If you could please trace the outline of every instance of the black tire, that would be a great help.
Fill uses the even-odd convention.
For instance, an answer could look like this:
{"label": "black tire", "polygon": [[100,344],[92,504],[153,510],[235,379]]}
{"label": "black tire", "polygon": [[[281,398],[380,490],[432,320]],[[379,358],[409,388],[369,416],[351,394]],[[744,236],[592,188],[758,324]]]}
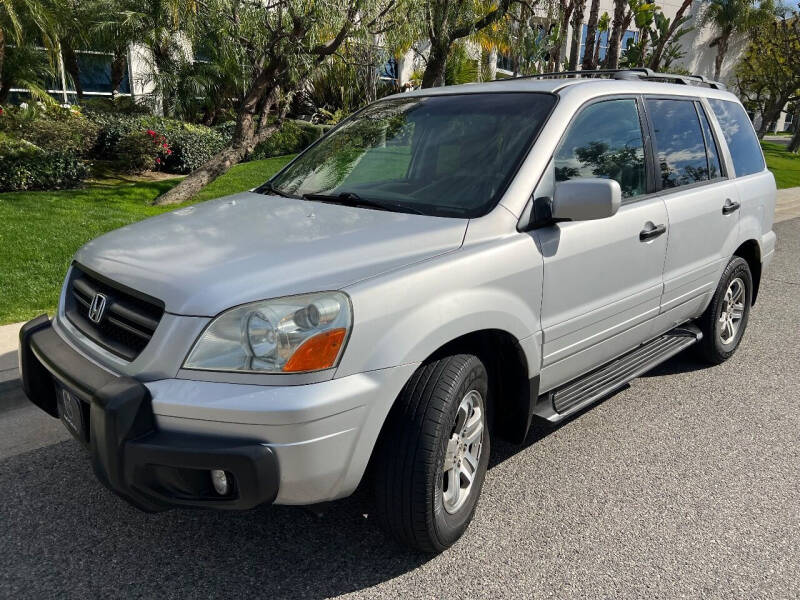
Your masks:
{"label": "black tire", "polygon": [[[432,361],[420,367],[407,384],[392,408],[376,449],[373,476],[377,518],[382,527],[400,542],[414,549],[428,553],[442,552],[460,538],[472,519],[487,468],[490,452],[488,387],[488,376],[484,364],[474,355],[459,354]],[[462,402],[477,398],[471,391],[476,391],[482,398],[482,416],[481,443],[470,491],[464,493],[461,507],[453,506],[454,512],[445,509],[442,487],[444,462],[454,431],[457,416],[463,415]]]}
{"label": "black tire", "polygon": [[[752,302],[753,284],[752,275],[748,264],[742,257],[734,256],[725,269],[710,304],[697,323],[703,334],[703,338],[697,346],[697,352],[704,361],[714,365],[722,363],[734,354],[740,343],[748,322]],[[720,322],[723,312],[726,308],[726,295],[732,283],[737,279],[744,283],[744,303],[743,312],[734,336],[726,342],[723,327]]]}

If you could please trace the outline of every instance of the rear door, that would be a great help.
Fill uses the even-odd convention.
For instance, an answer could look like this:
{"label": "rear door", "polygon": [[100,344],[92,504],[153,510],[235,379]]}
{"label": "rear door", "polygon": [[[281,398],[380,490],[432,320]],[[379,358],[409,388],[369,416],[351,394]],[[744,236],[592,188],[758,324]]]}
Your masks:
{"label": "rear door", "polygon": [[698,99],[673,97],[646,97],[645,102],[653,143],[656,167],[656,185],[665,203],[668,215],[669,232],[664,269],[664,289],[657,329],[663,331],[698,315],[704,308],[715,289],[722,270],[734,250],[737,239],[740,201],[736,186],[728,177],[720,151],[721,146],[702,103]]}
{"label": "rear door", "polygon": [[[641,100],[635,97],[620,97],[595,101],[579,111],[568,128],[553,158],[550,176],[558,181],[579,177],[607,177],[619,181],[623,195],[623,203],[616,215],[606,219],[558,223],[535,230],[534,234],[544,257],[544,275],[541,314],[543,333],[543,365],[541,373],[541,390],[550,389],[616,357],[652,337],[653,319],[657,316],[662,292],[662,272],[666,250],[667,215],[663,199],[653,194],[652,179],[648,177],[648,158],[645,130],[640,110]],[[550,195],[552,191],[537,189],[536,196]]]}

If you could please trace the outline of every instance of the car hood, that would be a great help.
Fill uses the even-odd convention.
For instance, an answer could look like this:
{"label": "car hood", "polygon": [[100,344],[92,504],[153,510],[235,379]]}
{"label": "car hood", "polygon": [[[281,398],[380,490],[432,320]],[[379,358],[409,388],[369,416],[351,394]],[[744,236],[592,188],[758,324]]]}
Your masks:
{"label": "car hood", "polygon": [[168,312],[184,315],[213,316],[230,307],[252,301],[294,294],[335,289],[384,272],[456,249],[463,243],[467,220],[424,216],[344,206],[247,192],[183,208],[124,227],[93,240],[80,249],[75,258],[78,263],[119,283],[162,300]]}

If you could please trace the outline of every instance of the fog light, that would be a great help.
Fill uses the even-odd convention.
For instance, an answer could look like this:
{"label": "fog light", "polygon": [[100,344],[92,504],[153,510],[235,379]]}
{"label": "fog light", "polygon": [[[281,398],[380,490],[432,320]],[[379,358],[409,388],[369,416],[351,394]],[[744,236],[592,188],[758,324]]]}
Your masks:
{"label": "fog light", "polygon": [[215,490],[218,494],[223,496],[228,494],[230,487],[228,476],[224,470],[211,470],[210,474],[213,486]]}

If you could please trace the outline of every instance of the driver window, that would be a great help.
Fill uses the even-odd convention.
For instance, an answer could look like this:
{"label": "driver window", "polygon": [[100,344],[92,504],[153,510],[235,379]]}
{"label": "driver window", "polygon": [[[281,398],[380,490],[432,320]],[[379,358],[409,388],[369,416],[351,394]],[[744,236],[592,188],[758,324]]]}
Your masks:
{"label": "driver window", "polygon": [[643,138],[636,101],[632,99],[617,99],[595,103],[583,109],[573,121],[554,156],[555,176],[556,182],[581,177],[597,177],[614,179],[620,184],[623,198],[632,198],[646,193],[646,170]]}

